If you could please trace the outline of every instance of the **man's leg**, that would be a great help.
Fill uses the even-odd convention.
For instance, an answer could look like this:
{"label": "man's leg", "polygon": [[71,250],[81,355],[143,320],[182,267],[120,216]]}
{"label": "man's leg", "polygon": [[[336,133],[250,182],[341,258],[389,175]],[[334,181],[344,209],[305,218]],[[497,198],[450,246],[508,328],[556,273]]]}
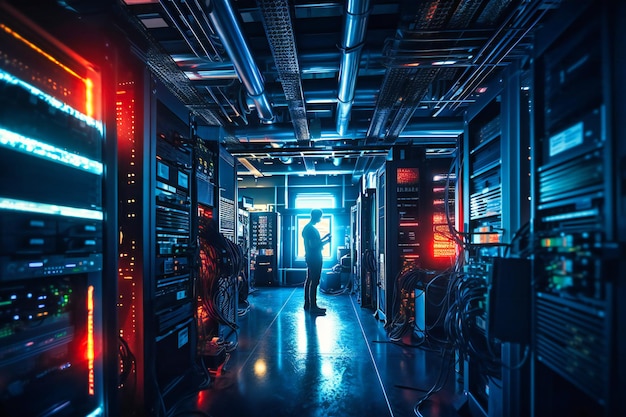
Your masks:
{"label": "man's leg", "polygon": [[306,276],[305,280],[304,289],[304,310],[309,310],[310,308],[310,296],[311,278],[310,280],[311,273],[309,268],[307,268]]}
{"label": "man's leg", "polygon": [[310,286],[308,293],[309,294],[310,310],[312,313],[321,314],[325,314],[326,309],[317,306],[317,292],[318,286],[320,282],[322,265],[321,263],[313,268],[309,269],[310,274],[309,278]]}

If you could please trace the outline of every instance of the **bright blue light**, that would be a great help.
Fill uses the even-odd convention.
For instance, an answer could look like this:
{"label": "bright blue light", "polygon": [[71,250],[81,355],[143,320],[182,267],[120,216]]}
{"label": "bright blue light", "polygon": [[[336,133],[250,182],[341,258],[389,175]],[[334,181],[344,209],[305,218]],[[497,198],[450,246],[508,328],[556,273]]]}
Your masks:
{"label": "bright blue light", "polygon": [[0,128],[0,146],[12,149],[27,154],[33,155],[38,157],[74,168],[98,175],[102,175],[103,171],[103,164],[99,162],[83,157],[34,139],[29,138],[14,132]]}
{"label": "bright blue light", "polygon": [[0,209],[25,212],[58,215],[68,217],[73,217],[96,220],[103,220],[103,215],[102,211],[92,210],[49,204],[34,202],[13,199],[0,197]]}
{"label": "bright blue light", "polygon": [[84,114],[65,103],[46,93],[26,82],[19,79],[4,71],[0,70],[0,81],[4,81],[9,84],[16,85],[26,90],[35,96],[46,102],[50,106],[67,114],[75,118],[89,126],[95,128],[103,137],[103,126],[102,122]]}
{"label": "bright blue light", "polygon": [[327,209],[336,208],[336,198],[332,194],[326,193],[315,194],[309,193],[301,193],[296,196],[295,201],[295,208],[300,209],[312,209],[317,208],[322,210]]}
{"label": "bright blue light", "polygon": [[101,407],[99,407],[94,410],[94,411],[87,415],[85,416],[88,417],[97,417],[103,415],[103,408]]}

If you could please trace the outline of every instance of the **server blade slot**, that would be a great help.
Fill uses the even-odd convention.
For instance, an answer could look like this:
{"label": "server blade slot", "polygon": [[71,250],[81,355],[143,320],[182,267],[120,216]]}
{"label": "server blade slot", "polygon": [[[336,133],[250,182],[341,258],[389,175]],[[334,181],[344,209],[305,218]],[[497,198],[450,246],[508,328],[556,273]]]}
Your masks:
{"label": "server blade slot", "polygon": [[572,358],[568,355],[564,355],[562,347],[545,341],[538,341],[538,358],[541,362],[586,393],[593,397],[597,401],[602,402],[604,395],[603,388],[605,384],[603,380],[597,376],[603,372],[595,371],[589,368],[578,366],[572,367]]}
{"label": "server blade slot", "polygon": [[597,154],[592,157],[583,157],[555,167],[548,170],[543,170],[539,172],[539,186],[540,202],[545,202],[553,200],[557,198],[564,198],[583,193],[588,193],[590,189],[596,189],[602,186],[604,171],[603,165]]}

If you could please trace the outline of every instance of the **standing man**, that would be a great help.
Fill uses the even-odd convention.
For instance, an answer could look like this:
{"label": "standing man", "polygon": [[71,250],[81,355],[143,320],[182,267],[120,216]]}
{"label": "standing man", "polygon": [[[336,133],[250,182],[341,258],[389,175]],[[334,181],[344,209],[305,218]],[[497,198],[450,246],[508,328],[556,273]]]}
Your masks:
{"label": "standing man", "polygon": [[305,298],[304,309],[315,315],[324,315],[327,310],[317,306],[317,289],[320,282],[323,261],[322,252],[323,246],[330,242],[330,233],[321,238],[319,232],[315,226],[321,219],[323,212],[319,209],[313,209],[310,214],[311,218],[309,223],[303,228],[302,235],[304,242],[305,254],[305,258],[307,265],[307,274],[305,282],[304,293]]}

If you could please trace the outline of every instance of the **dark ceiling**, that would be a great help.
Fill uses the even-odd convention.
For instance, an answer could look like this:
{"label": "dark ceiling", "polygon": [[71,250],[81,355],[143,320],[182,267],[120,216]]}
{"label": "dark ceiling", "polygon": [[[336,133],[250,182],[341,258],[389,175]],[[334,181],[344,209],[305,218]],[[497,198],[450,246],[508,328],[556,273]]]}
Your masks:
{"label": "dark ceiling", "polygon": [[[382,160],[392,145],[408,144],[423,145],[429,153],[440,155],[452,152],[463,129],[463,113],[489,86],[493,86],[503,67],[514,60],[527,60],[532,44],[532,32],[546,15],[560,4],[559,0],[353,0],[323,2],[316,0],[117,0],[114,13],[141,41],[147,64],[174,94],[196,113],[200,123],[224,126],[224,141],[229,151],[240,160],[239,174],[261,176],[283,174],[350,174],[356,178]],[[83,0],[57,2],[73,7],[93,4]]]}

